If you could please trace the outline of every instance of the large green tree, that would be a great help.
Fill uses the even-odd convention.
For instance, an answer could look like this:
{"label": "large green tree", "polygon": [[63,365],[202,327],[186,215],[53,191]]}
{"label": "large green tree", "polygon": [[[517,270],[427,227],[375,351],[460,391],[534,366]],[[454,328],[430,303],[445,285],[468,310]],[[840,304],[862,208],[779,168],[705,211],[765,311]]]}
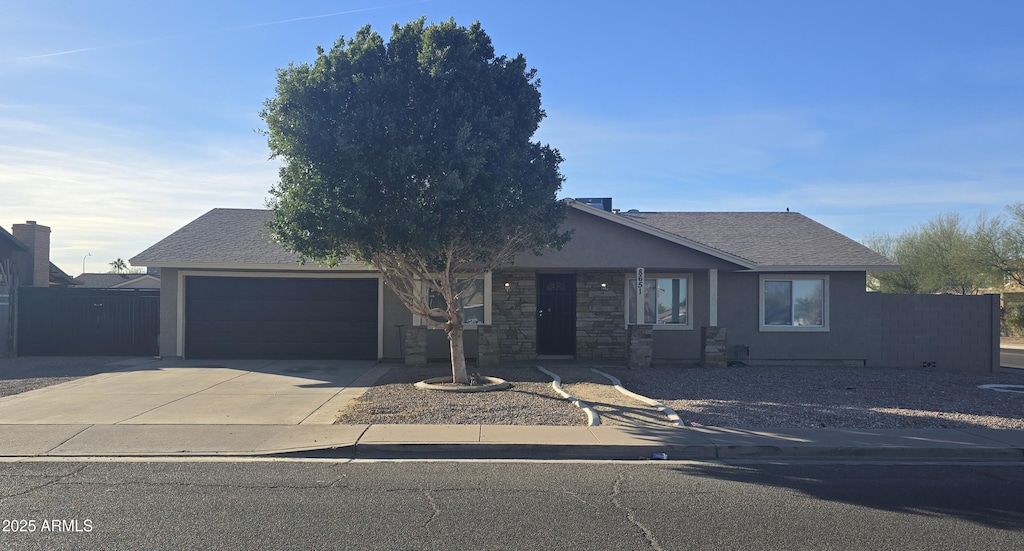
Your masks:
{"label": "large green tree", "polygon": [[[389,287],[412,313],[443,322],[450,344],[453,381],[467,383],[460,298],[483,273],[510,262],[521,252],[561,246],[569,236],[558,231],[566,206],[555,198],[562,182],[559,151],[531,139],[543,117],[537,75],[522,56],[496,56],[490,38],[477,22],[466,28],[450,21],[428,25],[422,19],[394,27],[387,43],[367,25],[348,41],[341,37],[328,52],[318,46],[316,60],[279,70],[275,97],[268,99],[262,113],[272,156],[283,161],[279,181],[271,190],[269,205],[276,213],[270,225],[273,237],[304,258],[331,265],[348,256],[378,269]],[[444,300],[430,308],[429,291]]]}
{"label": "large green tree", "polygon": [[865,241],[866,245],[899,263],[901,267],[899,271],[870,273],[869,283],[876,290],[892,293],[924,293],[975,294],[998,285],[1000,277],[987,258],[985,219],[972,226],[968,224],[956,213],[947,213],[939,215],[925,223],[896,235],[885,234],[869,236]]}

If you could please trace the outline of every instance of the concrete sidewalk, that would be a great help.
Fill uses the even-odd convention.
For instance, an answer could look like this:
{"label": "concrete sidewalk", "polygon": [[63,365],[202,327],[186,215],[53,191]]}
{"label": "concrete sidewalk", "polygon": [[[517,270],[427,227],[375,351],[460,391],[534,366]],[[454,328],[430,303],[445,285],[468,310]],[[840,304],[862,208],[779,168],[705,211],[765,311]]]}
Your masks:
{"label": "concrete sidewalk", "polygon": [[663,453],[671,460],[771,460],[954,461],[1024,462],[1024,431],[981,429],[872,430],[814,429],[746,430],[712,427],[645,427],[613,426],[583,427],[462,425],[146,425],[21,424],[0,426],[0,457],[7,461],[35,458],[112,457],[281,456],[351,458],[594,459],[637,460]]}

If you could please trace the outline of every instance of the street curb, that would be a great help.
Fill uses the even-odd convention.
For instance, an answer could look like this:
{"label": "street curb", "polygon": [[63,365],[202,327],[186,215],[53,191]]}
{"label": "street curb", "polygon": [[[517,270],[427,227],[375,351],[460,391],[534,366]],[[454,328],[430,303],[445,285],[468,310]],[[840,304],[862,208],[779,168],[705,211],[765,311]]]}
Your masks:
{"label": "street curb", "polygon": [[[599,445],[517,444],[499,443],[483,444],[386,443],[356,444],[352,457],[356,459],[488,459],[493,460],[516,459],[559,460],[649,460],[656,454],[663,454],[670,460],[704,461],[725,460],[795,460],[840,461],[904,461],[927,462],[958,461],[983,462],[1024,462],[1024,450],[1008,448],[960,449],[938,448],[891,448],[792,446],[761,445],[757,446],[704,445]],[[306,452],[302,456],[325,457],[314,452]],[[333,452],[328,457],[337,457]]]}

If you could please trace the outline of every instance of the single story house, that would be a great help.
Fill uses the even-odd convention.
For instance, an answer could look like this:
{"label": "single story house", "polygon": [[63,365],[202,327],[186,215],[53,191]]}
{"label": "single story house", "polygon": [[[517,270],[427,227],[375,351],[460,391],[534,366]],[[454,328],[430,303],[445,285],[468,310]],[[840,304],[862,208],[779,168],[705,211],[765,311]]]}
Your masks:
{"label": "single story house", "polygon": [[147,273],[83,273],[76,277],[75,281],[83,288],[98,289],[160,289],[160,278]]}
{"label": "single story house", "polygon": [[[564,228],[575,230],[571,241],[560,251],[521,254],[514,263],[481,278],[474,293],[462,299],[467,324],[466,349],[468,358],[493,354],[499,361],[553,358],[624,361],[629,357],[634,329],[639,326],[655,363],[695,363],[701,361],[709,342],[716,341],[730,358],[764,361],[869,364],[871,340],[877,337],[866,298],[866,271],[898,269],[893,261],[801,214],[788,212],[613,212],[608,199],[595,204],[569,199]],[[160,355],[167,357],[220,358],[319,358],[398,359],[406,357],[410,333],[430,324],[410,314],[371,267],[349,261],[333,268],[300,263],[298,257],[269,240],[264,224],[272,215],[271,211],[217,208],[205,214],[134,257],[130,264],[161,269],[161,310]],[[445,359],[449,350],[442,330],[426,330],[426,355],[432,359]]]}

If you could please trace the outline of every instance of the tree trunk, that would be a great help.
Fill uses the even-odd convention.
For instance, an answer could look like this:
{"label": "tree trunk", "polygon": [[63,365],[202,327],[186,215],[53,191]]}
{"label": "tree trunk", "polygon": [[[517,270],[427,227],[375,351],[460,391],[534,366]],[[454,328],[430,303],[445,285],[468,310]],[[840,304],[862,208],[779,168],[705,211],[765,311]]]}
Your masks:
{"label": "tree trunk", "polygon": [[449,323],[447,326],[447,333],[450,343],[450,349],[453,379],[453,383],[464,384],[469,384],[470,380],[468,375],[464,351],[463,326],[461,323]]}

